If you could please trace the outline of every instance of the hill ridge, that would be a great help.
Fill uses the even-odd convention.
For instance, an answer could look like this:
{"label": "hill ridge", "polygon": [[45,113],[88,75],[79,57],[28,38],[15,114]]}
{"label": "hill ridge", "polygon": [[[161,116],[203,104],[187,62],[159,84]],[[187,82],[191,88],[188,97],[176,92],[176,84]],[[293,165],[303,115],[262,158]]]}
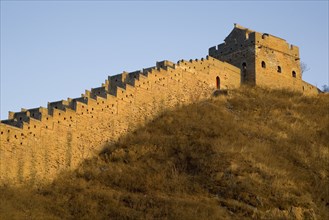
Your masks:
{"label": "hill ridge", "polygon": [[155,119],[120,138],[116,143],[108,144],[99,156],[86,160],[74,171],[64,173],[49,184],[34,189],[5,187],[0,188],[0,212],[4,219],[13,218],[69,219],[76,218],[99,219],[103,218],[118,219],[275,219],[328,219],[329,201],[329,153],[328,149],[329,131],[329,117],[327,113],[329,106],[329,96],[325,94],[314,97],[306,97],[299,93],[283,90],[273,90],[258,88],[243,88],[231,90],[228,95],[222,95],[160,113]]}

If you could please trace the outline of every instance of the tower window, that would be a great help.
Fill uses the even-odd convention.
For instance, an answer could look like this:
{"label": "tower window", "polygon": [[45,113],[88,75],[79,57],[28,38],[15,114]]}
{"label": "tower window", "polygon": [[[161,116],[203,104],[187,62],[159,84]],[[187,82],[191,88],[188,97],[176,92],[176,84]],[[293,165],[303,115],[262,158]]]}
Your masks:
{"label": "tower window", "polygon": [[261,63],[262,68],[266,68],[266,64],[263,60]]}
{"label": "tower window", "polygon": [[292,71],[292,77],[296,78],[296,72],[294,71]]}
{"label": "tower window", "polygon": [[282,72],[281,67],[279,65],[277,68],[277,72],[280,73]]}

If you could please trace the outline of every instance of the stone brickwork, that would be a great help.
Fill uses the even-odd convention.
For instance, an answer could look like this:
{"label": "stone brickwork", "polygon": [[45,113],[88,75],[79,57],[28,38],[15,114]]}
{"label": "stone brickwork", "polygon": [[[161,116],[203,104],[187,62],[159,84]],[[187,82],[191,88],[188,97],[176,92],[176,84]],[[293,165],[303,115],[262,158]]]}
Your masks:
{"label": "stone brickwork", "polygon": [[225,38],[224,43],[217,46],[209,48],[209,55],[223,61],[225,61],[241,69],[241,83],[276,88],[286,88],[304,93],[308,95],[313,94],[318,94],[318,89],[314,86],[302,81],[302,77],[300,65],[299,47],[288,44],[285,40],[266,33],[259,33],[235,24],[234,28],[230,34]]}
{"label": "stone brickwork", "polygon": [[18,113],[9,112],[9,120],[5,120],[0,123],[1,138],[0,143],[0,184],[17,184],[27,182],[48,182],[57,176],[61,171],[74,169],[85,159],[95,155],[101,151],[105,144],[115,142],[119,137],[152,119],[161,111],[209,97],[217,87],[228,89],[239,87],[240,83],[240,69],[211,57],[206,58],[199,60],[181,61],[174,63],[167,61],[157,62],[157,66],[129,73],[125,72],[121,74],[109,77],[102,86],[86,91],[82,97],[48,103],[47,108],[23,109]]}
{"label": "stone brickwork", "polygon": [[133,72],[126,72],[110,77],[99,87],[88,90],[81,97],[77,98],[48,103],[47,108],[24,109],[20,112],[9,112],[9,119],[0,122],[0,184],[41,183],[52,181],[60,172],[74,169],[84,160],[98,154],[106,144],[115,142],[121,136],[134,129],[155,117],[159,112],[207,98],[216,90],[237,88],[242,84],[256,85],[277,88],[286,88],[301,92],[308,95],[318,93],[318,89],[302,80],[301,73],[298,47],[290,45],[284,40],[268,34],[259,33],[240,26],[236,25],[223,44],[210,48],[207,58],[199,60],[181,61],[174,63],[167,61],[157,62],[156,66]]}

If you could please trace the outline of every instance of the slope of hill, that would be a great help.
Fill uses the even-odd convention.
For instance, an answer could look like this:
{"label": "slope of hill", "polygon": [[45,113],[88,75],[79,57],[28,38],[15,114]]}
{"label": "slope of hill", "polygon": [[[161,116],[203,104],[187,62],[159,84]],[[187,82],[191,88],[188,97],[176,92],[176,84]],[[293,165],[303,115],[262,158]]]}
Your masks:
{"label": "slope of hill", "polygon": [[222,95],[168,112],[164,112],[153,121],[122,138],[114,145],[105,147],[98,157],[86,161],[74,172],[61,174],[52,184],[35,188],[28,186],[14,189],[9,186],[0,188],[0,219],[252,219],[329,219],[329,96],[324,94],[313,97],[306,97],[299,94],[281,90],[270,90],[258,88],[242,88]]}

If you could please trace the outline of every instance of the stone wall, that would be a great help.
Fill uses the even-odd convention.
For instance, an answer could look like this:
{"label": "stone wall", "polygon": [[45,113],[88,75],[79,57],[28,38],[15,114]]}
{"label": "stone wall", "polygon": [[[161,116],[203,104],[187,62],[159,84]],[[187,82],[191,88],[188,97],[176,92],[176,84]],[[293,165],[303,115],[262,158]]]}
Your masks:
{"label": "stone wall", "polygon": [[216,88],[217,77],[220,78],[221,88],[229,89],[238,87],[240,83],[240,70],[232,65],[217,60],[211,57],[205,59],[185,61],[174,63],[168,61],[158,62],[157,66],[130,73],[124,72],[118,75],[110,77],[100,87],[87,90],[82,97],[49,103],[47,108],[24,109],[17,113],[9,112],[9,119],[0,122],[0,184],[39,183],[49,182],[62,171],[71,170],[77,167],[84,159],[89,158],[99,153],[106,144],[115,142],[118,138],[155,117],[159,112],[209,97]]}

